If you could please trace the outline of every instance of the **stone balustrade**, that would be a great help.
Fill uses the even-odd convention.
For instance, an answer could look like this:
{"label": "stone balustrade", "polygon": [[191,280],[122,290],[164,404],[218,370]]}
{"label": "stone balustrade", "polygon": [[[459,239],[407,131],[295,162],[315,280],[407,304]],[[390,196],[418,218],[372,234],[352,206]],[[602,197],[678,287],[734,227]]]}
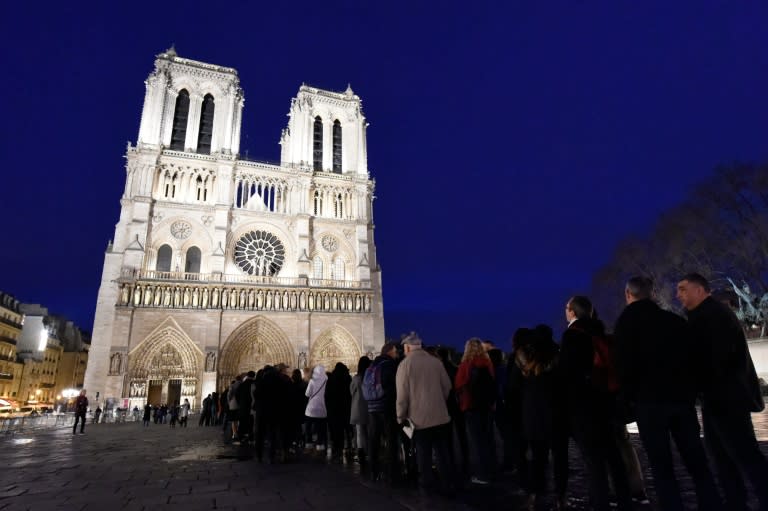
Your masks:
{"label": "stone balustrade", "polygon": [[[328,288],[304,286],[281,286],[271,281],[270,285],[280,287],[268,287],[252,283],[246,286],[230,283],[177,281],[173,282],[143,279],[123,279],[119,281],[118,306],[145,308],[210,309],[267,311],[284,311],[370,313],[373,296],[372,291],[362,289]],[[329,282],[338,283],[346,281],[315,281],[315,285]],[[295,279],[309,283],[312,279]],[[275,279],[275,277],[260,277],[264,279]]]}

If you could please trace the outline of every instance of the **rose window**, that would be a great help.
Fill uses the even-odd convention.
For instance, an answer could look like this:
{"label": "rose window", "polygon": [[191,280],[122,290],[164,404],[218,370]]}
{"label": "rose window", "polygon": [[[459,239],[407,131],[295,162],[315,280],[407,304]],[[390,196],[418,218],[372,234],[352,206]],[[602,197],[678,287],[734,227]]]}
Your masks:
{"label": "rose window", "polygon": [[257,230],[245,234],[236,242],[234,256],[235,262],[246,274],[260,276],[273,276],[278,274],[284,262],[285,256],[285,250],[281,241],[274,235],[265,231]]}

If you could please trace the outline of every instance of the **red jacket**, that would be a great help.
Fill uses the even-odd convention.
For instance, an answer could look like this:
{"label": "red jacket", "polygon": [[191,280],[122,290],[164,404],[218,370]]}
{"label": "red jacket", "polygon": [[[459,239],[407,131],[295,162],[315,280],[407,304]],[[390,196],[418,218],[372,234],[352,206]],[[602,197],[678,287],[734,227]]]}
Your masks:
{"label": "red jacket", "polygon": [[472,398],[468,388],[472,368],[479,367],[483,367],[487,368],[491,375],[495,378],[495,372],[491,361],[488,357],[478,356],[466,361],[462,361],[458,368],[455,380],[455,389],[461,411],[466,411],[472,408]]}

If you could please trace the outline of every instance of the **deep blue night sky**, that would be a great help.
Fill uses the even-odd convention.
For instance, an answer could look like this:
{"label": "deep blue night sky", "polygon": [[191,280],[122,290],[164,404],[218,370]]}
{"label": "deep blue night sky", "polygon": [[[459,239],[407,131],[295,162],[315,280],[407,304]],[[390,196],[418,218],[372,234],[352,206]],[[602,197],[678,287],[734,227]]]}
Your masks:
{"label": "deep blue night sky", "polygon": [[78,4],[10,2],[0,20],[1,92],[5,122],[0,124],[3,247],[0,251],[0,289],[70,317],[90,331],[106,245],[115,230],[123,187],[125,141],[136,142],[147,74],[153,69],[154,56],[174,44],[180,56],[237,68],[246,97],[241,149],[254,159],[279,160],[279,138],[291,101],[302,82],[341,92],[349,82],[362,99],[368,121],[369,167],[377,182],[375,209],[376,239],[383,276],[386,326],[389,337],[416,328],[428,343],[462,344],[472,334],[490,338],[506,347],[514,328],[546,321],[559,329],[564,301],[574,292],[588,292],[593,272],[608,260],[618,240],[649,228],[661,211],[681,201],[690,185],[705,178],[718,163],[768,159],[768,3],[752,2],[383,2],[364,8],[353,2],[291,3],[285,7],[255,7],[246,1],[226,3],[183,2],[166,8],[152,2]]}

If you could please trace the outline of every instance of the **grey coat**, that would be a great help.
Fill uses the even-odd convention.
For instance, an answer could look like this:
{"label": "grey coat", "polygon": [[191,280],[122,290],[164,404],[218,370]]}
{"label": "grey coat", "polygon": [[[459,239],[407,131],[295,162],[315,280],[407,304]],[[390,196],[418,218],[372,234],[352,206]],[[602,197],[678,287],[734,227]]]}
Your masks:
{"label": "grey coat", "polygon": [[357,374],[352,379],[350,386],[350,392],[352,400],[350,424],[355,425],[364,425],[368,424],[368,406],[367,401],[363,398],[362,387],[363,375]]}

